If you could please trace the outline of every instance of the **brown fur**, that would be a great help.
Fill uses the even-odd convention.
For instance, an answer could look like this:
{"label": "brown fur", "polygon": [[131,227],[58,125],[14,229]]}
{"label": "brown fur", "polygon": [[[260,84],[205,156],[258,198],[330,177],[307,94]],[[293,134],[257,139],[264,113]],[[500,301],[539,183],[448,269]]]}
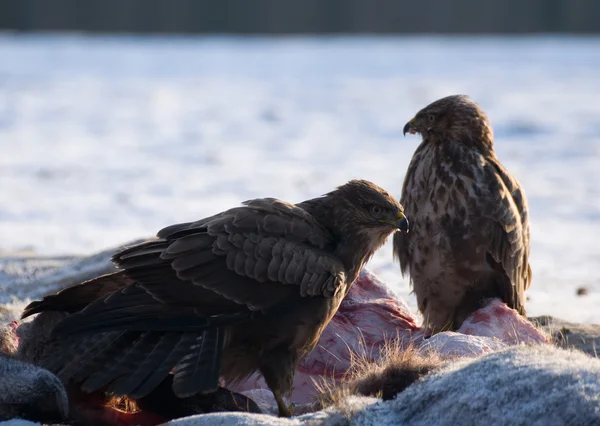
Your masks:
{"label": "brown fur", "polygon": [[348,396],[353,395],[373,396],[387,400],[393,399],[396,395],[430,372],[437,369],[443,365],[442,359],[434,352],[422,352],[413,347],[404,348],[397,343],[390,343],[383,352],[379,360],[374,361],[356,356],[352,361],[352,366],[344,379],[338,383],[330,382],[319,384],[320,394],[319,400],[322,407],[333,406],[343,407],[343,402]]}

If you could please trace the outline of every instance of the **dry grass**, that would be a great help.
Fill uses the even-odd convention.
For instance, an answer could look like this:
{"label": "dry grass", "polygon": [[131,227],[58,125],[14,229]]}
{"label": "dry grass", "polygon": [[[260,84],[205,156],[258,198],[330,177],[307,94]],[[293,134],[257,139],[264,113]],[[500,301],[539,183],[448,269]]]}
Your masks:
{"label": "dry grass", "polygon": [[141,411],[138,406],[134,399],[124,396],[113,396],[115,397],[110,397],[106,403],[106,407],[118,410],[122,412],[129,413],[135,413]]}
{"label": "dry grass", "polygon": [[351,367],[341,380],[335,381],[331,378],[315,384],[319,394],[318,400],[320,407],[325,408],[331,406],[336,406],[344,412],[344,401],[351,395],[371,396],[389,400],[428,373],[442,366],[444,362],[437,354],[432,351],[425,352],[417,350],[414,346],[404,347],[397,339],[388,342],[382,351],[378,361],[352,352],[351,361]]}
{"label": "dry grass", "polygon": [[[580,329],[583,324],[566,324],[549,316],[541,316],[534,318],[529,318],[530,322],[537,328],[550,337],[550,343],[566,349],[575,349],[594,357],[599,358],[596,346],[596,340],[594,337],[586,338],[584,333]],[[571,326],[576,327],[573,331]],[[591,343],[591,350],[589,347]]]}

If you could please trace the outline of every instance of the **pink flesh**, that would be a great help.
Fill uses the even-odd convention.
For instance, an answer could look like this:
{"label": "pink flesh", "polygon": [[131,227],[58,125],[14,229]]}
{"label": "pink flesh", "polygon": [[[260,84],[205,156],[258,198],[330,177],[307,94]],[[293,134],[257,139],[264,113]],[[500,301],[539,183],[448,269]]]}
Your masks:
{"label": "pink flesh", "polygon": [[169,420],[148,411],[129,413],[105,405],[105,401],[98,393],[90,394],[86,394],[75,388],[68,388],[69,395],[70,411],[72,419],[84,424],[105,424],[113,426],[126,426],[130,425],[149,426],[153,426],[161,424]]}
{"label": "pink flesh", "polygon": [[[368,271],[363,271],[355,283],[334,317],[323,333],[316,348],[300,362],[295,378],[291,401],[298,404],[310,403],[316,391],[314,381],[322,377],[331,378],[339,378],[350,368],[350,351],[376,359],[387,340],[398,339],[405,345],[412,343],[437,350],[443,355],[473,356],[483,354],[518,342],[533,343],[548,342],[548,338],[515,311],[499,300],[495,299],[467,319],[457,333],[440,333],[431,338],[423,340],[427,335],[426,331],[418,326],[419,321],[403,300],[395,296],[388,286]],[[269,389],[259,374],[254,374],[245,382],[231,387],[232,390],[244,393],[249,396],[261,394],[258,390]]]}

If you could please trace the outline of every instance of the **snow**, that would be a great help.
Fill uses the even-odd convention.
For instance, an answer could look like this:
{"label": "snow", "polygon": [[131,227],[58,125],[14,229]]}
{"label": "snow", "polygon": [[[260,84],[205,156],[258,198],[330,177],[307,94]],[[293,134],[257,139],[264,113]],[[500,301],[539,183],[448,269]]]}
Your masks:
{"label": "snow", "polygon": [[[435,99],[453,93],[467,93],[487,111],[496,131],[498,156],[526,187],[532,220],[531,262],[534,274],[527,314],[548,314],[573,321],[600,322],[600,281],[598,277],[600,216],[600,38],[551,37],[507,38],[312,37],[238,38],[27,36],[4,34],[0,38],[0,247],[8,251],[31,249],[43,255],[89,254],[153,233],[166,225],[200,218],[254,197],[275,196],[294,202],[319,195],[352,178],[366,178],[399,195],[406,167],[420,139],[416,136],[402,137],[402,127],[418,109]],[[389,243],[369,262],[370,269],[395,287],[414,310],[416,302],[392,257]],[[577,287],[588,287],[588,296],[576,297]]]}
{"label": "snow", "polygon": [[166,424],[174,426],[198,426],[211,425],[234,426],[286,426],[319,424],[332,426],[445,425],[479,425],[484,424],[503,425],[600,425],[600,404],[598,398],[600,387],[600,361],[576,351],[566,351],[548,346],[517,346],[472,360],[468,359],[454,363],[420,380],[389,401],[357,397],[349,398],[339,410],[332,409],[304,415],[288,420],[254,414],[228,413],[215,413],[176,420]]}

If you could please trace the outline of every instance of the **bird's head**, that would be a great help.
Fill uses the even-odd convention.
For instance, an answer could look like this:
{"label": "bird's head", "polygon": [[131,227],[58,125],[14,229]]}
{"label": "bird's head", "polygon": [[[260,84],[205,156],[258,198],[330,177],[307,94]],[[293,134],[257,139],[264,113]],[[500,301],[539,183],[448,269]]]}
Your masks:
{"label": "bird's head", "polygon": [[469,143],[489,149],[493,149],[493,132],[489,120],[481,107],[465,95],[452,95],[435,101],[419,111],[403,128],[403,133],[421,134],[424,141],[437,142],[441,143],[451,141]]}
{"label": "bird's head", "polygon": [[372,182],[364,180],[352,180],[326,195],[336,200],[334,204],[336,210],[334,217],[343,229],[353,228],[372,236],[383,236],[384,240],[393,232],[397,231],[408,232],[409,225],[402,206],[392,195]]}

